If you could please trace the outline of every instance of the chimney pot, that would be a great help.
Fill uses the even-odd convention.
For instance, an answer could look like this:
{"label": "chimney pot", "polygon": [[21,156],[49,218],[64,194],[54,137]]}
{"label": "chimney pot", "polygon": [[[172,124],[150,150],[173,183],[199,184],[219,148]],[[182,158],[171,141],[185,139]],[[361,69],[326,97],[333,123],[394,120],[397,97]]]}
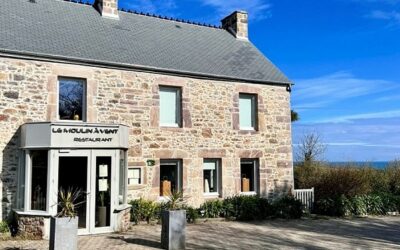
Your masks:
{"label": "chimney pot", "polygon": [[228,31],[237,38],[240,39],[248,40],[248,13],[245,11],[236,11],[231,14],[223,19],[222,18],[221,24],[222,22],[222,28]]}
{"label": "chimney pot", "polygon": [[118,6],[118,0],[96,0],[94,5],[95,7],[100,13],[103,17],[115,19],[119,19]]}

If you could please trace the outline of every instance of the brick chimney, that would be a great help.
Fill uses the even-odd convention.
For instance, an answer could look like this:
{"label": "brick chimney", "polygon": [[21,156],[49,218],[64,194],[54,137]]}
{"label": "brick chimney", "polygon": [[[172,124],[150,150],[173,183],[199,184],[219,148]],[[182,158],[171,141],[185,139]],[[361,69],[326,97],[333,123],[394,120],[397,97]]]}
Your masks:
{"label": "brick chimney", "polygon": [[222,20],[222,28],[225,29],[234,35],[236,38],[241,39],[248,40],[248,13],[244,11],[236,11],[231,14],[223,19]]}
{"label": "brick chimney", "polygon": [[118,10],[118,0],[96,0],[94,5],[97,10],[99,11],[102,16],[108,18],[119,19]]}

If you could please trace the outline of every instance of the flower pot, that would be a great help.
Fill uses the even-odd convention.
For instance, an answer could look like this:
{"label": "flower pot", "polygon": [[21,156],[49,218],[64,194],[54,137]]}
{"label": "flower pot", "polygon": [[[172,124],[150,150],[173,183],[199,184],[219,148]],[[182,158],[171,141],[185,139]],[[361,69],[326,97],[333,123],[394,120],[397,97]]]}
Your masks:
{"label": "flower pot", "polygon": [[161,240],[161,244],[164,249],[172,250],[185,249],[186,243],[185,245],[186,233],[185,229],[186,227],[186,210],[174,210],[172,211],[162,211],[162,225]]}
{"label": "flower pot", "polygon": [[78,217],[73,218],[65,217],[60,218],[51,218],[50,227],[50,238],[49,245],[50,250],[76,250],[77,248],[78,221]]}
{"label": "flower pot", "polygon": [[101,206],[97,207],[97,213],[98,219],[97,223],[98,222],[97,226],[99,227],[103,227],[107,226],[107,207],[105,206]]}

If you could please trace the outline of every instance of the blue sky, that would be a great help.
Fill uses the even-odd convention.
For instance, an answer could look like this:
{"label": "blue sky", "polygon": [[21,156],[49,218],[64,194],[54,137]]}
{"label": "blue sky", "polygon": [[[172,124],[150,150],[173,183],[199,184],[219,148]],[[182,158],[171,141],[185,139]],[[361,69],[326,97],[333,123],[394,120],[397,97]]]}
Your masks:
{"label": "blue sky", "polygon": [[321,135],[323,142],[327,144],[327,151],[324,159],[335,161],[368,161],[391,160],[400,157],[400,0],[308,0],[302,1],[288,0],[125,0],[120,0],[120,7],[159,14],[206,23],[219,25],[219,20],[234,10],[241,9],[249,12],[250,40],[285,73],[294,81],[292,100],[293,108],[300,114],[301,120],[293,125],[293,138],[295,145],[305,133],[316,132]]}

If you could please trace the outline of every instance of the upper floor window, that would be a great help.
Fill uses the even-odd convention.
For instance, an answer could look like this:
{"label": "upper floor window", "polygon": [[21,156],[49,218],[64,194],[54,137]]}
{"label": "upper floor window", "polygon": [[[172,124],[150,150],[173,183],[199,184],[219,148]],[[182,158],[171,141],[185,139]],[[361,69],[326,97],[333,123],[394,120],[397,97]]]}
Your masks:
{"label": "upper floor window", "polygon": [[86,117],[86,104],[85,100],[86,92],[86,85],[85,80],[72,78],[60,78],[58,88],[58,114],[60,120],[76,120],[85,121]]}
{"label": "upper floor window", "polygon": [[257,96],[252,94],[246,94],[240,93],[239,96],[239,109],[240,111],[239,115],[240,129],[243,130],[257,130]]}
{"label": "upper floor window", "polygon": [[170,127],[181,127],[182,122],[181,121],[182,114],[181,105],[181,88],[160,86],[160,125]]}

